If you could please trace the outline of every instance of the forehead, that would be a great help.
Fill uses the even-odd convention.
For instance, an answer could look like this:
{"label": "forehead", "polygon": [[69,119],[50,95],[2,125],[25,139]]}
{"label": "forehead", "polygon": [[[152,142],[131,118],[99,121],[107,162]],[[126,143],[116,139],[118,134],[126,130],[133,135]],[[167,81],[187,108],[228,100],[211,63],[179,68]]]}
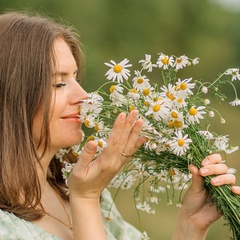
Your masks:
{"label": "forehead", "polygon": [[74,72],[76,70],[77,66],[76,62],[70,48],[64,40],[60,38],[59,38],[54,41],[53,51],[54,49],[55,63],[55,71],[72,71],[74,68]]}

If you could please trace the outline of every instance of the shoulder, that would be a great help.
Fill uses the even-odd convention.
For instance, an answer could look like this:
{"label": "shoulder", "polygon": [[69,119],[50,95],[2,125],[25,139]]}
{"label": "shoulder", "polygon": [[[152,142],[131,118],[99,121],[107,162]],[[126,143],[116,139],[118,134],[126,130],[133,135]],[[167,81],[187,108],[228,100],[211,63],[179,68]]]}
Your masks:
{"label": "shoulder", "polygon": [[5,211],[0,210],[0,239],[3,240],[17,240],[15,239],[24,240],[34,239],[43,240],[59,240],[61,239],[57,237],[47,233],[43,229],[36,225],[32,223],[19,218],[13,214]]}
{"label": "shoulder", "polygon": [[101,210],[105,228],[108,238],[108,240],[140,240],[142,239],[142,235],[140,231],[138,230],[132,225],[124,220],[113,201],[111,194],[106,188],[102,193],[101,198]]}

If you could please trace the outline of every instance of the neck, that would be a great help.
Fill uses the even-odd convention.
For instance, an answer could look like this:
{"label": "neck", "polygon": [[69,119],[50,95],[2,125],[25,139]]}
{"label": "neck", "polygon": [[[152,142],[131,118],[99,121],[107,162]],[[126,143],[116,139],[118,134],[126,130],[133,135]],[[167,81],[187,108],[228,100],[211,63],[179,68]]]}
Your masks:
{"label": "neck", "polygon": [[[47,183],[47,175],[50,163],[54,156],[56,152],[57,151],[46,151],[40,161],[40,163],[36,163],[36,167],[38,176],[40,183],[42,191],[44,191],[45,187]],[[40,157],[42,153],[41,149],[38,149],[38,154]],[[41,163],[41,167],[40,165]]]}

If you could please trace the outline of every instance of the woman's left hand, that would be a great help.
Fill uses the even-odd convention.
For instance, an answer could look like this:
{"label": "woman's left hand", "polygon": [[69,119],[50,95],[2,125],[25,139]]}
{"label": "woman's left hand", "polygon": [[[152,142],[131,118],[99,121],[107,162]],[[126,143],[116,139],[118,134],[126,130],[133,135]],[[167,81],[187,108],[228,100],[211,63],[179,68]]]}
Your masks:
{"label": "woman's left hand", "polygon": [[190,170],[192,174],[192,183],[190,187],[184,196],[182,205],[177,226],[173,239],[181,239],[185,240],[192,239],[205,239],[208,229],[210,225],[221,217],[221,214],[217,211],[216,206],[211,200],[211,196],[209,194],[203,186],[203,182],[202,177],[213,175],[217,175],[211,179],[211,184],[214,186],[220,186],[225,184],[229,184],[231,185],[235,184],[236,179],[234,175],[228,173],[228,167],[224,164],[222,162],[221,156],[218,154],[214,154],[205,158],[202,162],[202,166],[199,171],[196,166],[190,165]]}

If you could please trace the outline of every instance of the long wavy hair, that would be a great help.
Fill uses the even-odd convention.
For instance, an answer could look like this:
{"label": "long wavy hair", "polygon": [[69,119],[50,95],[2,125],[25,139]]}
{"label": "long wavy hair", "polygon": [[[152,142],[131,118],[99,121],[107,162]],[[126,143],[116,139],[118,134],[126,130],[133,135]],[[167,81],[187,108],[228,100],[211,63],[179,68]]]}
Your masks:
{"label": "long wavy hair", "polygon": [[[7,12],[0,15],[0,209],[13,213],[17,216],[29,221],[41,218],[44,215],[39,207],[41,196],[41,190],[36,168],[36,161],[41,166],[41,156],[38,156],[36,147],[33,140],[33,119],[40,106],[44,108],[43,117],[44,121],[41,130],[41,136],[39,144],[44,146],[45,152],[49,144],[50,139],[49,124],[49,112],[51,97],[51,76],[55,61],[53,48],[54,40],[61,37],[69,46],[80,70],[80,75],[83,71],[84,59],[78,34],[72,27],[62,22],[57,22],[49,17],[34,13],[18,12]],[[53,158],[49,166],[48,177],[48,181],[56,189],[63,199],[68,200],[64,190],[64,182],[61,175],[61,163]]]}

